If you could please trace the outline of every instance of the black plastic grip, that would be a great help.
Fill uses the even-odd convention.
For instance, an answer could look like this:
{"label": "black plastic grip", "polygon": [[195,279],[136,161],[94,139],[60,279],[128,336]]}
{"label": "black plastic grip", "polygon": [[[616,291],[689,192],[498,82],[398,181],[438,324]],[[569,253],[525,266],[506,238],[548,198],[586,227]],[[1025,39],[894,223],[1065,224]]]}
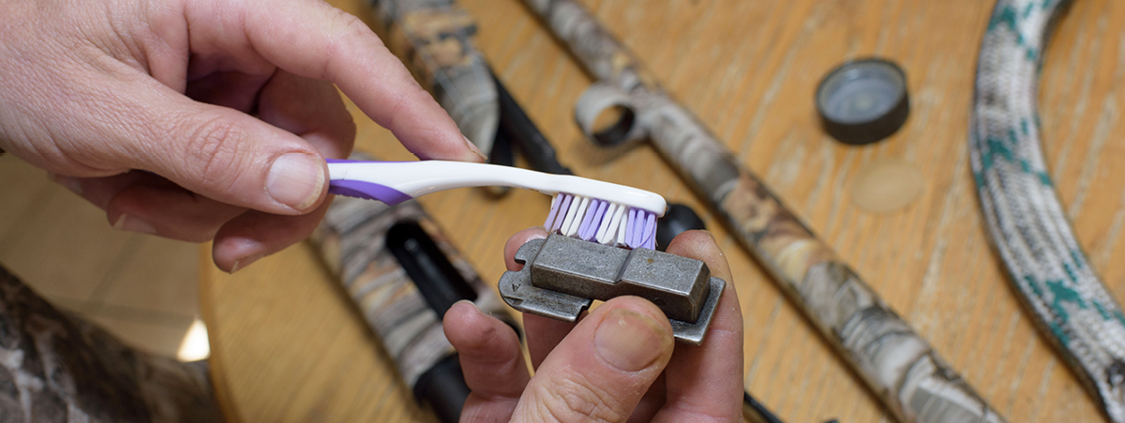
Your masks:
{"label": "black plastic grip", "polygon": [[415,222],[408,221],[395,224],[387,231],[386,244],[401,266],[417,287],[419,291],[440,319],[453,304],[464,299],[475,300],[477,295],[424,229]]}
{"label": "black plastic grip", "polygon": [[511,143],[521,149],[525,158],[533,169],[548,173],[569,175],[573,174],[571,170],[559,163],[556,152],[553,147],[530,119],[496,76],[492,74],[496,86],[500,111],[499,130]]}
{"label": "black plastic grip", "polygon": [[462,409],[470,391],[464,379],[457,353],[443,359],[428,371],[422,374],[415,385],[413,391],[416,398],[421,402],[429,404],[440,421],[444,423],[451,423],[459,421]]}

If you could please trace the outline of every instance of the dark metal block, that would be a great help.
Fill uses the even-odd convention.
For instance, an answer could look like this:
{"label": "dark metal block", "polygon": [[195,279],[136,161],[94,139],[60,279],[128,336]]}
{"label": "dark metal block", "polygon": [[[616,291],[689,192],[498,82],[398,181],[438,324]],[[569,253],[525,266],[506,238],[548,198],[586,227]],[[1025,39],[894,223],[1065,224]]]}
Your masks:
{"label": "dark metal block", "polygon": [[725,281],[710,276],[709,268],[702,261],[646,249],[628,250],[551,234],[547,239],[532,240],[524,244],[516,253],[515,260],[526,265],[522,270],[505,272],[499,283],[501,295],[509,305],[520,311],[571,322],[595,300],[604,300],[623,295],[633,295],[648,299],[660,308],[669,319],[677,340],[693,344],[701,343],[712,318],[717,301],[725,286]]}

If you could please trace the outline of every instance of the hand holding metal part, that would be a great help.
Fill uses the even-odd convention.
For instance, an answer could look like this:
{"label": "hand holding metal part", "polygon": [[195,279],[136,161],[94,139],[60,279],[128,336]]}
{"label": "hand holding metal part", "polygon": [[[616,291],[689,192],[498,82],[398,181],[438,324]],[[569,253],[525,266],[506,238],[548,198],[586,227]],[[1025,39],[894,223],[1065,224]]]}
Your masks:
{"label": "hand holding metal part", "polygon": [[[635,296],[613,297],[572,324],[528,313],[523,316],[527,352],[526,359],[517,336],[508,326],[464,302],[454,305],[443,320],[449,340],[459,352],[467,383],[478,397],[467,402],[463,414],[467,421],[626,421],[741,421],[743,358],[742,351],[743,323],[734,285],[722,290],[714,310],[706,341],[701,345],[674,342],[673,329],[664,313],[651,302]],[[704,231],[688,231],[669,244],[669,252],[705,262],[714,276],[731,282],[730,270],[713,238]],[[505,245],[505,264],[509,272],[527,268],[514,260],[518,250],[529,242],[543,242],[547,235],[541,227],[515,233]],[[535,369],[533,376],[528,371],[528,364]]]}
{"label": "hand holding metal part", "polygon": [[660,308],[669,319],[676,340],[699,346],[703,340],[726,282],[712,275],[704,261],[642,248],[630,250],[581,240],[556,234],[544,239],[531,240],[519,248],[515,256],[516,263],[525,264],[522,270],[505,272],[498,283],[502,298],[512,307],[523,312],[574,323],[581,313],[591,305],[593,300],[605,300],[624,295],[634,295],[647,299]]}

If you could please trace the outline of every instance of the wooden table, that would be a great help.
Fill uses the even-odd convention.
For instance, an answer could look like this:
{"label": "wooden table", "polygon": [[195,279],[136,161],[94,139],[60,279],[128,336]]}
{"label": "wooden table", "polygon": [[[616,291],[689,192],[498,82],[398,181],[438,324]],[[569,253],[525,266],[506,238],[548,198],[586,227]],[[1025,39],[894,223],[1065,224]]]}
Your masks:
{"label": "wooden table", "polygon": [[[907,320],[1010,422],[1096,421],[1101,418],[1094,404],[1021,310],[985,237],[968,163],[966,138],[977,51],[993,4],[980,0],[912,1],[895,0],[667,1],[586,0],[584,4],[645,62],[666,88],[691,109]],[[248,422],[315,421],[431,421],[433,417],[413,404],[386,357],[307,245],[297,245],[232,276],[218,271],[203,254],[202,291],[204,317],[210,329],[215,377],[231,415]],[[1044,69],[1041,112],[1048,162],[1059,191],[1094,266],[1119,299],[1125,295],[1125,145],[1113,134],[1125,134],[1125,120],[1120,119],[1124,52],[1125,4],[1108,0],[1083,0],[1074,3],[1052,42]],[[591,80],[521,3],[514,0],[460,0],[480,23],[479,45],[506,84],[578,174],[649,189],[705,212],[699,201],[649,146],[614,156],[587,143],[573,123],[572,107]],[[746,325],[746,387],[788,422],[814,422],[836,417],[847,423],[890,419],[885,410],[713,216],[703,213],[733,267]],[[818,128],[812,93],[820,77],[843,60],[870,55],[889,57],[907,69],[913,112],[905,127],[887,141],[860,148],[835,143]],[[504,270],[501,257],[503,240],[520,229],[540,224],[550,203],[546,196],[516,191],[498,201],[477,190],[465,189],[427,196],[422,202],[488,282],[494,283]],[[868,213],[851,202],[848,185],[856,173],[872,163],[891,157],[905,160],[924,174],[925,193],[907,208],[891,214]],[[394,139],[354,109],[359,127],[358,147],[394,159],[410,159]],[[367,19],[363,0],[337,0],[336,5]]]}

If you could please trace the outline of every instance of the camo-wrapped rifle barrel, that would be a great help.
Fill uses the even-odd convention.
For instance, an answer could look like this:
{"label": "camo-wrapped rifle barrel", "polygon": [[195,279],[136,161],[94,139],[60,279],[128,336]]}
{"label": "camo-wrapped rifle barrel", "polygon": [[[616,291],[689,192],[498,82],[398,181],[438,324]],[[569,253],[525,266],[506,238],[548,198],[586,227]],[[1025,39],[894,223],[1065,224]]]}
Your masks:
{"label": "camo-wrapped rifle barrel", "polygon": [[433,241],[476,295],[474,302],[481,311],[514,325],[505,305],[448,240],[437,225],[414,199],[391,207],[381,202],[338,196],[310,240],[319,250],[325,262],[337,277],[371,329],[377,334],[389,356],[394,360],[404,381],[413,388],[421,375],[455,351],[445,336],[442,327],[442,316],[435,312],[387,245],[387,234],[397,223],[417,224]]}
{"label": "camo-wrapped rifle barrel", "polygon": [[[766,188],[760,180],[750,173],[700,121],[663,91],[638,60],[597,23],[583,7],[571,0],[525,0],[599,82],[583,95],[576,108],[576,118],[587,134],[605,143],[619,143],[649,137],[663,155],[720,215],[743,243],[831,343],[901,422],[999,422],[1004,420],[938,356],[936,352],[867,285]],[[630,128],[620,128],[620,139],[606,139],[607,133],[594,134],[594,120],[601,112],[617,105],[632,111]]]}
{"label": "camo-wrapped rifle barrel", "polygon": [[487,62],[475,47],[476,24],[469,13],[455,4],[454,0],[370,0],[388,48],[405,63],[420,83],[450,115],[466,137],[485,153],[491,152],[496,137],[500,115],[497,91]]}

